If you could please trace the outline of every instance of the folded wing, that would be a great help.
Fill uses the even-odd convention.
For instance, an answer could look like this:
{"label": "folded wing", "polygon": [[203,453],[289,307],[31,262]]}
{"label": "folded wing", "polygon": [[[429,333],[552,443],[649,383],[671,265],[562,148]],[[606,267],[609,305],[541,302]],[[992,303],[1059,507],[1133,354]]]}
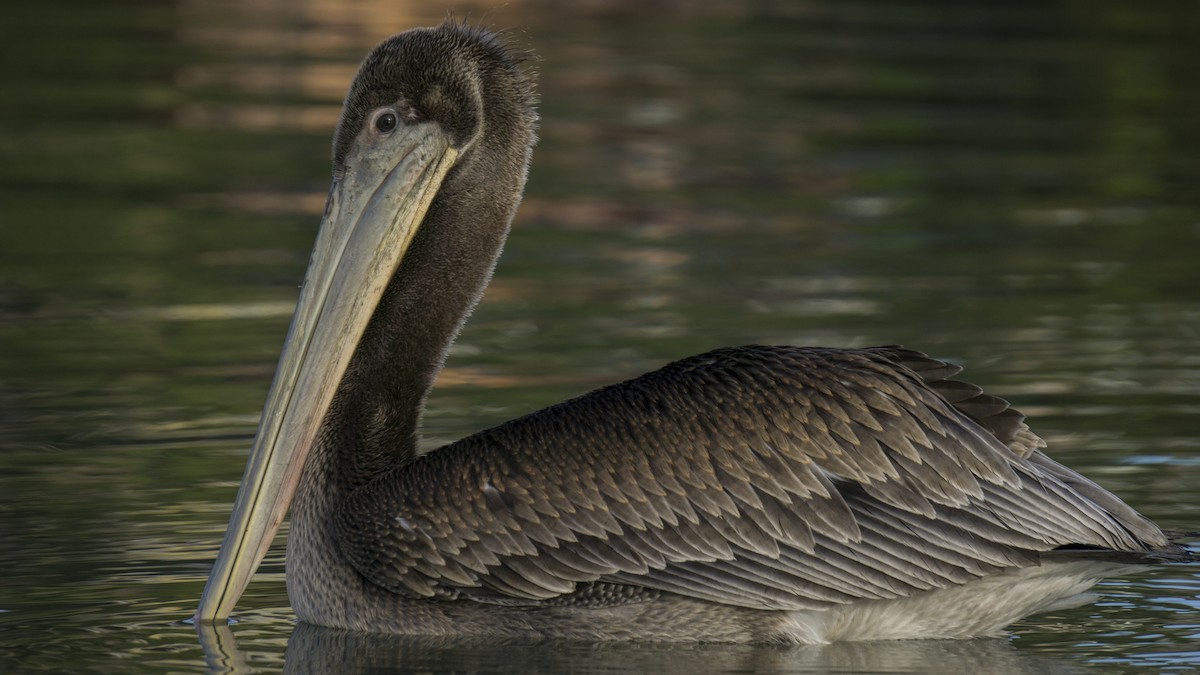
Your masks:
{"label": "folded wing", "polygon": [[358,489],[339,512],[337,527],[342,552],[370,582],[407,596],[518,604],[562,602],[599,583],[619,601],[645,589],[752,608],[785,609],[819,608],[861,599],[893,598],[959,584],[1006,568],[1036,564],[1041,553],[1063,547],[1143,551],[1167,544],[1160,530],[1110,493],[1041,453],[1042,442],[1005,401],[954,379],[960,368],[901,348],[833,350],[780,347],[742,347],[711,352],[535,413],[439,449]]}

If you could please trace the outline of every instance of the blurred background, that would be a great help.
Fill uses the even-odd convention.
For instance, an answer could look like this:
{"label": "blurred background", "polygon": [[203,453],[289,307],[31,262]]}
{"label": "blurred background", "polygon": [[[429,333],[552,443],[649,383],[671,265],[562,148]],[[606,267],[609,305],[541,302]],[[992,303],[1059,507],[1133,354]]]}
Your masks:
{"label": "blurred background", "polygon": [[[187,618],[215,554],[297,294],[329,184],[330,137],[348,83],[365,51],[392,32],[453,17],[506,31],[507,42],[534,51],[543,122],[524,203],[491,287],[452,353],[426,414],[426,442],[433,447],[553,402],[713,347],[753,342],[859,346],[900,343],[968,366],[967,378],[1016,403],[1060,459],[1101,482],[1165,526],[1200,530],[1195,488],[1200,482],[1200,162],[1200,6],[1193,2],[951,2],[928,0],[461,2],[71,0],[9,7],[0,30],[0,568],[0,663],[68,670],[180,671],[204,667]],[[1100,604],[1028,620],[999,646],[950,650],[981,662],[1101,670],[1200,666],[1200,580],[1195,570],[1169,568],[1103,584]],[[276,669],[292,631],[278,546],[246,600],[235,632],[253,665]],[[709,664],[871,669],[871,658],[751,651],[704,653],[694,662],[668,649],[639,653],[638,668]],[[539,652],[485,652],[463,669],[514,662],[535,670]],[[948,657],[937,650],[906,660],[919,672]],[[574,670],[594,670],[593,653],[582,649]],[[448,652],[434,650],[422,663],[436,670]]]}

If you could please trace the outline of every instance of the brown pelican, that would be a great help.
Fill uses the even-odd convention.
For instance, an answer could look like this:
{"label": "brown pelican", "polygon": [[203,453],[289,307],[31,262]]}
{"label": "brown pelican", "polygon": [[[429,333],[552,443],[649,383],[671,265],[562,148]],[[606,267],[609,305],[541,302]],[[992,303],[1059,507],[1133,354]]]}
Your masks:
{"label": "brown pelican", "polygon": [[369,53],[351,85],[334,139],[333,182],[311,263],[228,530],[198,610],[201,622],[228,617],[291,505],[286,584],[294,612],[307,623],[367,631],[436,635],[818,642],[846,639],[964,637],[995,632],[1024,615],[1073,602],[1116,562],[1182,556],[1158,527],[1101,487],[1043,454],[1041,441],[1006,402],[955,378],[960,368],[898,347],[849,350],[754,346],[719,350],[685,359],[633,380],[598,390],[421,455],[417,443],[423,403],[452,341],[488,282],[523,189],[537,121],[532,84],[515,56],[492,34],[449,22],[392,36]]}

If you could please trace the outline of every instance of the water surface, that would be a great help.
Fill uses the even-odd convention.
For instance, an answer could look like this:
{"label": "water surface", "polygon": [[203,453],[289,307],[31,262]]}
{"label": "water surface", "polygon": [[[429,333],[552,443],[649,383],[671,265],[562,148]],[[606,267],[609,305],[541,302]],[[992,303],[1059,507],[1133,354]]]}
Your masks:
{"label": "water surface", "polygon": [[[429,407],[426,442],[435,445],[683,356],[725,344],[782,343],[851,346],[899,343],[968,365],[969,379],[1016,402],[1061,460],[1099,481],[1167,528],[1200,529],[1195,487],[1200,483],[1200,203],[1200,82],[1197,14],[1192,4],[816,2],[706,8],[700,3],[525,3],[457,7],[460,16],[512,30],[508,39],[537,51],[543,121],[527,195],[494,282],[454,350]],[[447,5],[387,2],[75,2],[16,8],[4,22],[0,160],[0,662],[5,671],[189,672],[235,667],[319,672],[388,669],[500,671],[1011,672],[1193,670],[1200,666],[1200,571],[1185,566],[1150,570],[1100,584],[1097,604],[1024,620],[1007,637],[987,640],[811,647],[447,643],[353,635],[294,625],[282,584],[282,547],[277,547],[239,608],[239,624],[209,639],[208,657],[187,624],[221,537],[328,188],[329,138],[345,88],[364,51],[391,32],[442,20]]]}

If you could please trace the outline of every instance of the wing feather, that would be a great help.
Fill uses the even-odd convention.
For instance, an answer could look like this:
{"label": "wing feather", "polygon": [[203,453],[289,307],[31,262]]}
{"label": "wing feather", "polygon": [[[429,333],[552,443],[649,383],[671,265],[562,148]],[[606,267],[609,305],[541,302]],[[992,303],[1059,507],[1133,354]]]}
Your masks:
{"label": "wing feather", "polygon": [[1041,442],[1005,401],[955,379],[960,367],[895,347],[856,350],[749,347],[710,352],[508,423],[423,456],[357,490],[337,515],[337,534],[343,552],[368,581],[409,596],[521,604],[579,602],[598,583],[649,590],[611,593],[613,598],[642,598],[664,591],[719,603],[767,609],[819,608],[862,599],[894,598],[965,582],[1004,568],[1036,564],[1041,554],[1066,545],[1140,551],[1167,543],[1159,530],[1116,497],[1040,452]]}

